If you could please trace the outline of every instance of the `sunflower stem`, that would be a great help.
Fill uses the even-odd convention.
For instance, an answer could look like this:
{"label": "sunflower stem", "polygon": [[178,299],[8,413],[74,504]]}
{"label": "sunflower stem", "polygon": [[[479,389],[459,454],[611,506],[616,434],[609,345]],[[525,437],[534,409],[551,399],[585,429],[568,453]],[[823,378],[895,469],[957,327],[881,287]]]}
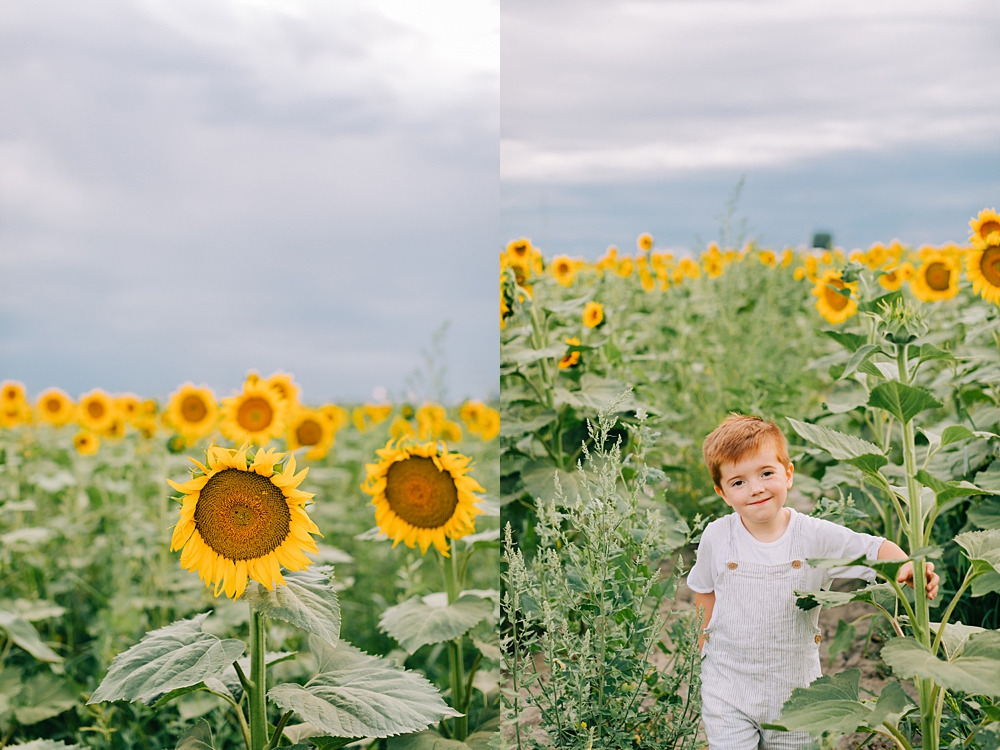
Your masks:
{"label": "sunflower stem", "polygon": [[[448,647],[451,670],[451,692],[453,707],[456,711],[463,712],[463,716],[455,717],[453,735],[456,740],[463,741],[467,738],[468,732],[467,702],[465,698],[465,679],[464,675],[463,636],[459,636],[448,643]],[[446,581],[449,605],[455,602],[459,597],[461,584],[460,580],[458,559],[459,549],[457,540],[451,540],[451,554],[446,567]]]}
{"label": "sunflower stem", "polygon": [[251,744],[251,750],[264,750],[269,741],[267,729],[266,702],[265,652],[266,644],[266,628],[264,617],[255,609],[251,608],[250,634],[251,648],[251,669],[249,699],[249,709]]}

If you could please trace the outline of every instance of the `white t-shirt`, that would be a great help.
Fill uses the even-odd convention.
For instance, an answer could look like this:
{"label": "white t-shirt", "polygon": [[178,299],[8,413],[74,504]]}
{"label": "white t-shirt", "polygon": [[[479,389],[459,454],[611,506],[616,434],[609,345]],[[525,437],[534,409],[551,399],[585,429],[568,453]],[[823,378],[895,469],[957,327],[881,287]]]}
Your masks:
{"label": "white t-shirt", "polygon": [[[868,534],[856,532],[827,520],[806,516],[788,507],[791,514],[787,529],[778,540],[768,543],[758,541],[751,535],[735,512],[712,521],[705,529],[698,547],[696,562],[688,575],[687,586],[697,593],[709,593],[715,590],[715,582],[729,561],[740,560],[771,564],[791,562],[792,531],[796,514],[799,518],[800,549],[803,558],[855,558],[864,555],[871,560],[877,559],[880,546],[886,540]],[[873,582],[876,574],[872,569],[861,566],[829,568],[821,588],[825,588],[831,578],[860,578]],[[730,529],[736,550],[728,551],[728,543]]]}

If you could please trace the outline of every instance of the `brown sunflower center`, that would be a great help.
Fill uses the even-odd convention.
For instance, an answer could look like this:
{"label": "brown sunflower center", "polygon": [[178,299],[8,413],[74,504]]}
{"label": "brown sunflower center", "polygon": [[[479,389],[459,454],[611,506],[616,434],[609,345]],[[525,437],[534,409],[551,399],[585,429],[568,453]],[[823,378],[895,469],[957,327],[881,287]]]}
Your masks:
{"label": "brown sunflower center", "polygon": [[46,400],[45,404],[46,410],[52,413],[56,413],[59,412],[61,407],[61,403],[59,399],[53,397]]}
{"label": "brown sunflower center", "polygon": [[419,528],[437,528],[443,526],[453,515],[458,503],[458,494],[454,480],[449,472],[439,470],[431,458],[414,456],[391,464],[386,475],[386,497],[391,508],[401,519]]}
{"label": "brown sunflower center", "polygon": [[228,559],[236,561],[263,557],[281,545],[290,533],[291,514],[282,490],[273,484],[270,479],[251,472],[234,469],[226,469],[212,476],[200,492],[194,516],[195,525],[205,543],[217,553]]}
{"label": "brown sunflower center", "polygon": [[206,417],[208,410],[202,398],[193,394],[185,396],[181,404],[181,413],[185,420],[196,423],[201,421]]}
{"label": "brown sunflower center", "polygon": [[259,432],[269,427],[273,420],[273,410],[267,400],[261,397],[252,397],[245,400],[240,406],[237,412],[237,423],[249,432]]}
{"label": "brown sunflower center", "polygon": [[323,433],[321,425],[314,420],[308,419],[302,422],[296,429],[296,437],[300,445],[307,446],[317,445],[322,439]]}
{"label": "brown sunflower center", "polygon": [[16,400],[18,393],[16,389],[12,388],[8,388],[3,390],[3,399],[11,401]]}
{"label": "brown sunflower center", "polygon": [[980,270],[987,281],[994,286],[1000,286],[1000,247],[990,246],[984,252],[980,262]]}
{"label": "brown sunflower center", "polygon": [[928,267],[925,276],[928,286],[932,289],[939,292],[947,290],[950,284],[951,272],[947,265],[941,262],[932,262]]}
{"label": "brown sunflower center", "polygon": [[990,220],[983,223],[980,227],[979,235],[985,239],[991,232],[1000,231],[1000,222],[994,220]]}
{"label": "brown sunflower center", "polygon": [[90,416],[95,419],[100,419],[105,415],[106,411],[104,404],[97,400],[93,400],[87,403],[87,411]]}
{"label": "brown sunflower center", "polygon": [[844,282],[838,279],[829,280],[825,289],[825,296],[827,304],[835,311],[842,311],[848,304],[849,298],[836,291],[845,287]]}

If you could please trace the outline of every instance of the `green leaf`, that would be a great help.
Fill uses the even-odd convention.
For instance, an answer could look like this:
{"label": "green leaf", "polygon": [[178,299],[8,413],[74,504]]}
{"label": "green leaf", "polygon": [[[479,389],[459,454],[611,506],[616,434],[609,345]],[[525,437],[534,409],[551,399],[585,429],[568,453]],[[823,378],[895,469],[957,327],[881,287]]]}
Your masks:
{"label": "green leaf", "polygon": [[956,536],[954,540],[964,551],[969,560],[982,572],[992,568],[995,572],[1000,573],[1000,530],[996,529],[966,532]]}
{"label": "green leaf", "polygon": [[918,356],[922,362],[927,362],[936,360],[951,361],[957,361],[952,353],[941,349],[931,344],[923,344],[920,347]]}
{"label": "green leaf", "polygon": [[358,740],[358,738],[347,738],[323,736],[315,736],[308,739],[320,750],[336,750]]}
{"label": "green leaf", "polygon": [[876,705],[866,723],[868,728],[874,729],[884,724],[896,727],[900,719],[907,709],[914,706],[912,699],[906,694],[899,682],[890,682],[878,697]]}
{"label": "green leaf", "polygon": [[951,690],[1000,697],[1000,631],[987,631],[969,636],[961,654],[951,661],[944,661],[932,655],[922,643],[910,637],[892,639],[881,649],[881,657],[897,675],[906,678],[930,678],[940,685]]}
{"label": "green leaf", "polygon": [[856,628],[853,624],[849,624],[842,619],[838,621],[837,631],[829,646],[829,658],[831,666],[839,654],[848,652],[853,644],[856,634]]}
{"label": "green leaf", "polygon": [[879,346],[875,344],[864,344],[853,353],[839,379],[842,380],[847,378],[854,374],[862,364],[868,360],[873,355],[881,351]]}
{"label": "green leaf", "polygon": [[860,669],[853,668],[841,673],[820,677],[808,686],[795,688],[783,706],[780,716],[773,727],[789,731],[807,731],[813,736],[819,736],[826,732],[845,734],[853,732],[859,727],[865,725],[873,710],[860,701],[859,690]]}
{"label": "green leaf", "polygon": [[546,410],[529,420],[522,421],[515,418],[510,418],[506,414],[501,424],[500,434],[504,437],[517,437],[540,430],[550,424],[557,419],[558,413],[553,410]]}
{"label": "green leaf", "polygon": [[34,658],[44,662],[55,663],[62,662],[62,658],[42,642],[36,629],[28,622],[13,613],[0,611],[0,630],[4,631],[13,643],[31,654]]}
{"label": "green leaf", "polygon": [[592,299],[593,294],[588,294],[577,298],[565,300],[547,302],[543,303],[542,308],[551,313],[562,315],[569,314],[582,313],[586,303]]}
{"label": "green leaf", "polygon": [[958,442],[976,436],[974,432],[968,428],[962,425],[951,425],[944,429],[941,438],[941,447],[949,444]]}
{"label": "green leaf", "polygon": [[[960,654],[970,636],[978,633],[985,632],[985,628],[965,625],[959,622],[947,623],[941,641],[947,659],[951,660]],[[936,635],[940,626],[938,622],[930,622],[929,625],[932,632]]]}
{"label": "green leaf", "polygon": [[859,303],[858,310],[860,313],[869,312],[878,313],[883,305],[890,305],[903,298],[902,294],[898,289],[876,298]]}
{"label": "green leaf", "polygon": [[982,529],[1000,529],[1000,498],[994,497],[984,498],[984,499],[974,507],[968,511],[967,517],[970,522]]}
{"label": "green leaf", "polygon": [[893,380],[876,386],[870,393],[868,405],[875,408],[880,408],[892,414],[903,423],[907,423],[912,420],[915,415],[927,409],[939,408],[943,405],[930,392],[923,388],[906,385]]}
{"label": "green leaf", "polygon": [[415,597],[388,609],[382,615],[379,625],[382,630],[399,642],[402,647],[412,654],[423,645],[438,643],[454,639],[464,634],[477,624],[492,614],[493,606],[490,601],[470,595],[462,596],[452,604],[438,601],[435,594],[424,598]]}
{"label": "green leaf", "polygon": [[994,570],[990,570],[976,577],[973,581],[971,589],[973,597],[978,597],[995,592],[1000,592],[1000,573]]}
{"label": "green leaf", "polygon": [[816,445],[829,453],[834,458],[838,460],[854,459],[867,455],[881,456],[882,452],[877,446],[865,440],[818,425],[801,422],[792,418],[786,418],[794,430],[804,439]]}
{"label": "green leaf", "polygon": [[174,750],[214,750],[214,744],[211,729],[207,721],[202,718],[192,726],[182,737],[176,746]]}
{"label": "green leaf", "polygon": [[517,367],[522,367],[544,359],[562,357],[566,349],[566,344],[559,343],[540,349],[535,349],[524,347],[506,347],[501,357],[501,364]]}
{"label": "green leaf", "polygon": [[75,744],[69,745],[64,742],[47,739],[35,739],[27,742],[6,746],[8,750],[84,750],[84,746]]}
{"label": "green leaf", "polygon": [[824,590],[807,592],[795,591],[797,606],[802,609],[809,610],[819,606],[829,609],[857,601],[875,604],[891,612],[896,598],[895,592],[890,583],[882,583],[883,584],[870,585],[864,588],[848,592],[828,591]]}
{"label": "green leaf", "polygon": [[935,493],[938,506],[956,497],[970,496],[984,494],[995,494],[966,481],[956,481],[944,482],[925,471],[921,470],[916,473],[916,479],[923,485],[929,488]]}
{"label": "green leaf", "polygon": [[61,679],[57,679],[48,674],[40,673],[28,680],[18,698],[19,705],[15,710],[15,716],[21,725],[31,725],[58,715],[77,705],[77,696]]}
{"label": "green leaf", "polygon": [[833,330],[824,330],[820,332],[832,339],[851,351],[855,352],[861,347],[867,343],[867,338],[863,335]]}
{"label": "green leaf", "polygon": [[241,598],[249,602],[252,607],[266,617],[282,620],[315,634],[332,644],[338,643],[341,625],[340,605],[334,588],[331,583],[332,568],[324,566],[296,572],[289,572],[284,575],[286,585],[276,585],[273,591],[256,582],[250,582]]}
{"label": "green leaf", "polygon": [[422,730],[446,717],[461,715],[445,704],[435,687],[418,673],[396,668],[392,662],[368,655],[341,641],[325,665],[326,670],[302,686],[294,684],[284,684],[273,687],[267,696],[283,710],[291,710],[329,736],[342,737],[384,737]]}
{"label": "green leaf", "polygon": [[245,642],[234,639],[222,640],[202,630],[202,626],[209,613],[203,613],[191,619],[178,621],[158,630],[147,633],[137,644],[115,658],[106,676],[87,704],[105,701],[122,700],[152,702],[156,698],[173,690],[198,684],[208,678],[219,676],[245,651]]}
{"label": "green leaf", "polygon": [[296,745],[310,740],[319,747],[328,748],[338,748],[357,740],[359,738],[344,738],[323,736],[323,731],[308,722],[298,724],[288,725],[283,729],[283,736]]}
{"label": "green leaf", "polygon": [[433,730],[425,730],[421,732],[395,737],[389,740],[388,745],[389,750],[471,750],[467,742],[444,738],[437,732]]}

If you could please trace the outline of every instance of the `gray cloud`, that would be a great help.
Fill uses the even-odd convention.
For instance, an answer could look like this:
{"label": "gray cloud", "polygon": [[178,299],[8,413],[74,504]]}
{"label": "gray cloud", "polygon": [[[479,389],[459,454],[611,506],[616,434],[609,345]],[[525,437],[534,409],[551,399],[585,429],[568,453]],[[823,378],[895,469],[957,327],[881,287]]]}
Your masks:
{"label": "gray cloud", "polygon": [[413,19],[401,3],[210,3],[109,0],[86,4],[17,2],[0,8],[0,94],[6,109],[0,124],[0,376],[26,380],[33,391],[54,383],[75,392],[95,386],[163,395],[188,378],[228,391],[249,367],[293,370],[312,398],[361,398],[377,384],[399,391],[437,326],[450,319],[449,363],[452,396],[483,395],[496,388],[497,358],[494,258],[484,245],[498,226],[496,9],[490,2],[469,4],[456,16],[479,47],[451,41],[449,0],[425,7],[430,17]]}

